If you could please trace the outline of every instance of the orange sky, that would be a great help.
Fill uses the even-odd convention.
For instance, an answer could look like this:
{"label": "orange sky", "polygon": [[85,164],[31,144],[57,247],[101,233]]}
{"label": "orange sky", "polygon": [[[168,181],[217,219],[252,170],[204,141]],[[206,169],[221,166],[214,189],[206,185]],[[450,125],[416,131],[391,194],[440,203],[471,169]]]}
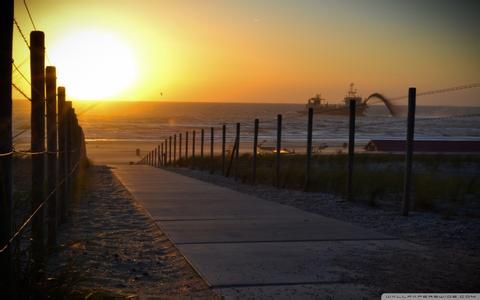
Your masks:
{"label": "orange sky", "polygon": [[[303,102],[315,93],[320,93],[332,102],[342,98],[350,82],[355,82],[360,93],[366,96],[374,91],[393,96],[404,95],[409,86],[415,86],[421,91],[476,82],[480,82],[480,43],[479,22],[474,12],[480,6],[472,1],[409,1],[364,0],[360,1],[228,1],[82,0],[27,1],[39,30],[45,31],[47,51],[52,64],[56,65],[59,84],[65,85],[71,98],[98,99],[189,101]],[[470,91],[452,95],[425,99],[422,104],[480,105],[480,91]],[[21,0],[16,0],[16,19],[27,34],[32,29]],[[19,64],[29,56],[19,34],[15,30],[14,59]],[[22,72],[28,73],[28,62],[21,66]],[[17,73],[13,81],[21,81]],[[75,55],[77,50],[86,55]]]}

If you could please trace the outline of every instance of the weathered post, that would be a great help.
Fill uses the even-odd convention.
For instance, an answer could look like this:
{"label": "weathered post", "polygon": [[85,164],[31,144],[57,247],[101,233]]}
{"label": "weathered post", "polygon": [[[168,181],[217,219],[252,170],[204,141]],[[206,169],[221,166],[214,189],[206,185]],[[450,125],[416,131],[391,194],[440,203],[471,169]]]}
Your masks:
{"label": "weathered post", "polygon": [[157,149],[155,146],[153,153],[154,158],[154,162],[153,166],[156,167],[158,166],[158,156]]}
{"label": "weathered post", "polygon": [[[67,171],[67,161],[66,146],[67,138],[66,134],[65,107],[66,96],[65,87],[58,87],[58,139],[59,161],[59,173],[58,173],[60,180],[66,179]],[[60,186],[58,192],[59,212],[60,216],[59,223],[65,223],[66,219],[66,215],[67,187],[65,183]]]}
{"label": "weathered post", "polygon": [[252,162],[252,184],[255,184],[256,180],[257,161],[258,143],[259,120],[260,119],[255,119],[254,122],[254,138],[253,143]]}
{"label": "weathered post", "polygon": [[213,174],[214,172],[214,127],[211,127],[210,134],[210,174]]}
{"label": "weathered post", "polygon": [[[65,179],[64,184],[66,188],[66,195],[67,201],[70,201],[72,197],[72,190],[71,186],[72,184],[72,180],[70,174],[72,166],[73,157],[72,140],[72,101],[65,101],[65,111],[64,118],[66,141],[65,145],[66,163],[66,175]],[[69,204],[66,201],[66,205],[65,209],[67,214],[68,208],[67,210]]]}
{"label": "weathered post", "polygon": [[179,160],[183,159],[182,158],[182,133],[179,133],[179,154],[178,152],[179,156]]}
{"label": "weathered post", "polygon": [[172,136],[169,136],[169,142],[168,140],[169,145],[168,154],[168,164],[171,165],[172,163]]}
{"label": "weathered post", "polygon": [[[185,136],[185,160],[189,160],[188,159],[188,150],[189,152],[188,148],[189,134],[189,133],[190,132],[186,131]],[[188,162],[186,161],[186,165],[188,165]]]}
{"label": "weathered post", "polygon": [[411,186],[412,176],[413,153],[414,149],[414,128],[415,122],[416,100],[416,88],[409,88],[408,101],[408,111],[407,130],[406,143],[405,164],[404,187],[403,195],[402,212],[402,216],[408,216],[410,207],[411,192],[412,188]]}
{"label": "weathered post", "polygon": [[168,140],[167,137],[164,141],[164,163],[166,167],[168,164]]}
{"label": "weathered post", "polygon": [[164,144],[163,141],[160,145],[160,150],[161,162],[161,166],[163,167],[165,166],[164,153]]}
{"label": "weathered post", "polygon": [[311,168],[312,148],[312,141],[313,119],[313,108],[310,107],[308,110],[308,116],[307,135],[307,139],[306,158],[305,173],[304,186],[304,190],[306,193],[309,189],[310,183]]}
{"label": "weathered post", "polygon": [[178,135],[174,134],[173,141],[173,163],[175,166],[176,162],[176,158],[177,146],[177,136]]}
{"label": "weathered post", "polygon": [[192,135],[192,167],[196,166],[195,165],[195,152],[196,148],[195,150],[196,136],[196,132],[197,131],[193,130]]}
{"label": "weathered post", "polygon": [[157,145],[157,160],[158,162],[157,167],[161,167],[162,165],[162,156],[161,152],[160,145]]}
{"label": "weathered post", "polygon": [[[56,71],[55,67],[47,66],[46,71],[46,96],[47,118],[47,151],[48,179],[47,177],[48,194],[55,190],[57,183],[57,112],[56,114],[57,106],[57,98],[56,94],[57,90],[56,83]],[[57,207],[57,194],[55,191],[48,203],[48,236],[47,241],[50,248],[56,245]]]}
{"label": "weathered post", "polygon": [[236,139],[235,139],[237,147],[232,150],[233,151],[235,152],[235,180],[238,180],[239,176],[239,157],[240,139],[240,123],[236,123]]}
{"label": "weathered post", "polygon": [[[32,164],[31,211],[33,213],[42,202],[45,194],[44,185],[45,187],[45,90],[45,54],[44,33],[40,31],[32,31],[30,35],[31,93],[31,138]],[[33,270],[38,271],[41,267],[44,255],[44,233],[43,235],[44,212],[41,208],[32,220],[32,250]]]}
{"label": "weathered post", "polygon": [[348,155],[348,163],[347,186],[347,200],[352,201],[354,200],[353,193],[353,182],[354,160],[355,134],[355,128],[356,106],[356,100],[352,98],[349,102],[349,132]]}
{"label": "weathered post", "polygon": [[275,183],[276,187],[280,188],[280,165],[281,145],[282,125],[282,115],[278,113],[277,118],[277,131],[276,152],[276,158],[275,160],[276,164],[275,179]]}
{"label": "weathered post", "polygon": [[[14,0],[0,1],[0,248],[8,243],[13,230],[13,187],[12,158],[13,150],[12,127],[12,49],[14,5]],[[11,256],[12,252],[10,246],[0,253],[0,282],[5,283],[5,298],[14,299],[15,295],[14,287],[15,281]]]}
{"label": "weathered post", "polygon": [[225,165],[226,155],[225,151],[226,149],[226,126],[224,123],[222,126],[222,152],[221,156],[222,164],[222,175],[225,175]]}
{"label": "weathered post", "polygon": [[201,132],[201,139],[200,152],[200,156],[203,162],[204,154],[204,130],[202,127]]}

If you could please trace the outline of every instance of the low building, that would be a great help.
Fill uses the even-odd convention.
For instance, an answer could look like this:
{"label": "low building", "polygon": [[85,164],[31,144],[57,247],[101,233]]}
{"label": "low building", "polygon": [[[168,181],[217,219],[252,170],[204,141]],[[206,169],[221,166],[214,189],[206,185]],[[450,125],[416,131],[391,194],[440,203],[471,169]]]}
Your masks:
{"label": "low building", "polygon": [[[480,153],[480,140],[467,141],[455,140],[415,140],[413,148],[414,152],[431,153]],[[381,140],[370,140],[365,147],[365,151],[382,152],[404,152],[406,148],[406,140],[389,140],[383,139]]]}

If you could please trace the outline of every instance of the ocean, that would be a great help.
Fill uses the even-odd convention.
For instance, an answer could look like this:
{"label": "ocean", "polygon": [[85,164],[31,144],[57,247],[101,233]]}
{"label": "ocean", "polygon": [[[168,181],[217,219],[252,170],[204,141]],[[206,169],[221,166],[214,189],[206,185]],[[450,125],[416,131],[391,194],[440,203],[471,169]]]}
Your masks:
{"label": "ocean", "polygon": [[[211,126],[215,127],[216,141],[221,138],[221,124],[227,124],[227,138],[230,142],[235,134],[235,123],[241,123],[241,141],[252,142],[254,118],[260,119],[259,142],[267,146],[274,146],[276,138],[277,115],[281,114],[283,119],[282,134],[282,146],[288,148],[303,148],[306,140],[307,116],[298,112],[306,109],[303,104],[200,103],[146,102],[96,102],[78,101],[73,104],[88,141],[160,142],[171,135],[196,130],[199,139],[201,127],[205,129],[205,140],[209,139]],[[476,140],[480,140],[480,107],[418,106],[416,116],[415,139]],[[384,106],[376,105],[369,107],[365,115],[357,118],[356,142],[359,146],[373,139],[404,139],[406,130],[406,117],[392,117]],[[348,116],[339,116],[314,115],[313,145],[339,146],[348,140]],[[14,135],[29,128],[29,105],[27,101],[14,101]],[[15,144],[29,144],[29,129],[15,139]]]}

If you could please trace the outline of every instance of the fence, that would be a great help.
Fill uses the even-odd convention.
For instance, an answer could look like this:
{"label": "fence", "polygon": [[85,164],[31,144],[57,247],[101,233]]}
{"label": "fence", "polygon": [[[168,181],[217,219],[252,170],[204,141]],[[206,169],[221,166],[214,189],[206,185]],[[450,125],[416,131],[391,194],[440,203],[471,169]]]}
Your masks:
{"label": "fence", "polygon": [[[72,198],[75,181],[82,169],[86,167],[87,161],[84,135],[71,101],[66,101],[65,87],[57,87],[56,68],[52,66],[45,67],[45,34],[36,30],[31,32],[29,44],[13,15],[13,1],[2,1],[0,9],[0,54],[0,206],[0,258],[1,262],[0,279],[1,288],[7,298],[16,298],[29,297],[33,289],[30,284],[41,277],[46,255],[56,247],[57,227],[66,221],[69,204]],[[13,110],[12,87],[18,90],[31,104],[31,146],[29,150],[23,151],[15,149],[15,138],[28,130],[24,130],[14,136],[12,134],[12,114]],[[30,53],[30,81],[20,70],[12,58],[12,44],[13,24],[16,25]],[[31,97],[21,90],[12,80],[13,67],[31,87]],[[26,187],[28,180],[28,172],[31,176],[30,191],[22,200],[19,196],[20,186]],[[20,172],[20,167],[31,164]]]}
{"label": "fence", "polygon": [[[151,165],[157,167],[189,167],[220,174],[254,184],[258,182],[269,183],[264,179],[268,176],[271,184],[277,187],[288,186],[289,177],[302,182],[301,186],[294,186],[305,191],[319,190],[311,181],[332,181],[328,185],[336,184],[335,189],[328,186],[323,190],[330,192],[332,191],[340,194],[350,201],[358,200],[358,190],[363,188],[359,182],[363,180],[364,184],[369,185],[374,182],[368,182],[368,178],[362,178],[364,174],[360,175],[357,166],[366,160],[367,153],[357,154],[355,146],[356,131],[363,126],[383,126],[397,122],[405,123],[406,138],[404,144],[403,155],[396,153],[393,158],[396,165],[402,165],[403,176],[389,179],[389,181],[401,182],[401,214],[408,215],[413,204],[411,200],[414,194],[412,187],[415,176],[413,169],[415,114],[417,92],[415,88],[410,88],[408,92],[408,109],[407,122],[402,118],[394,118],[378,123],[361,125],[357,123],[358,110],[356,101],[351,99],[347,110],[348,122],[348,135],[344,135],[348,141],[345,145],[346,155],[323,155],[314,149],[312,141],[313,135],[314,111],[310,108],[306,117],[305,150],[304,155],[294,155],[283,147],[283,122],[289,120],[281,115],[277,115],[276,122],[275,134],[271,133],[275,146],[269,147],[259,144],[259,133],[262,129],[259,119],[254,119],[252,124],[231,124],[235,131],[228,150],[226,130],[227,124],[211,127],[209,136],[208,130],[200,129],[200,151],[195,150],[196,138],[195,133],[199,129],[187,131],[182,134],[185,138],[176,148],[174,137],[173,151],[178,151],[179,155],[172,155],[178,159],[171,160],[172,154],[170,145],[166,148],[166,143],[162,143],[153,151],[147,153],[138,163]],[[335,173],[328,170],[328,166],[335,163],[343,166],[339,172]],[[243,135],[241,141],[240,136],[241,127],[251,132],[253,136]],[[455,117],[476,117],[479,115],[472,114]],[[205,156],[204,145],[210,146],[209,151]],[[421,122],[429,122],[432,118],[424,119],[416,119]],[[476,84],[463,87],[470,88],[480,86]],[[456,89],[449,88],[441,91],[451,91]],[[379,190],[372,193],[385,193]],[[333,108],[338,111],[345,108]],[[302,138],[304,133],[298,133]],[[376,181],[373,176],[370,181]],[[448,116],[441,119],[453,118]],[[238,154],[242,148],[242,155]],[[376,153],[377,158],[382,155]],[[431,93],[418,93],[427,95]],[[201,153],[199,158],[197,152]]]}

